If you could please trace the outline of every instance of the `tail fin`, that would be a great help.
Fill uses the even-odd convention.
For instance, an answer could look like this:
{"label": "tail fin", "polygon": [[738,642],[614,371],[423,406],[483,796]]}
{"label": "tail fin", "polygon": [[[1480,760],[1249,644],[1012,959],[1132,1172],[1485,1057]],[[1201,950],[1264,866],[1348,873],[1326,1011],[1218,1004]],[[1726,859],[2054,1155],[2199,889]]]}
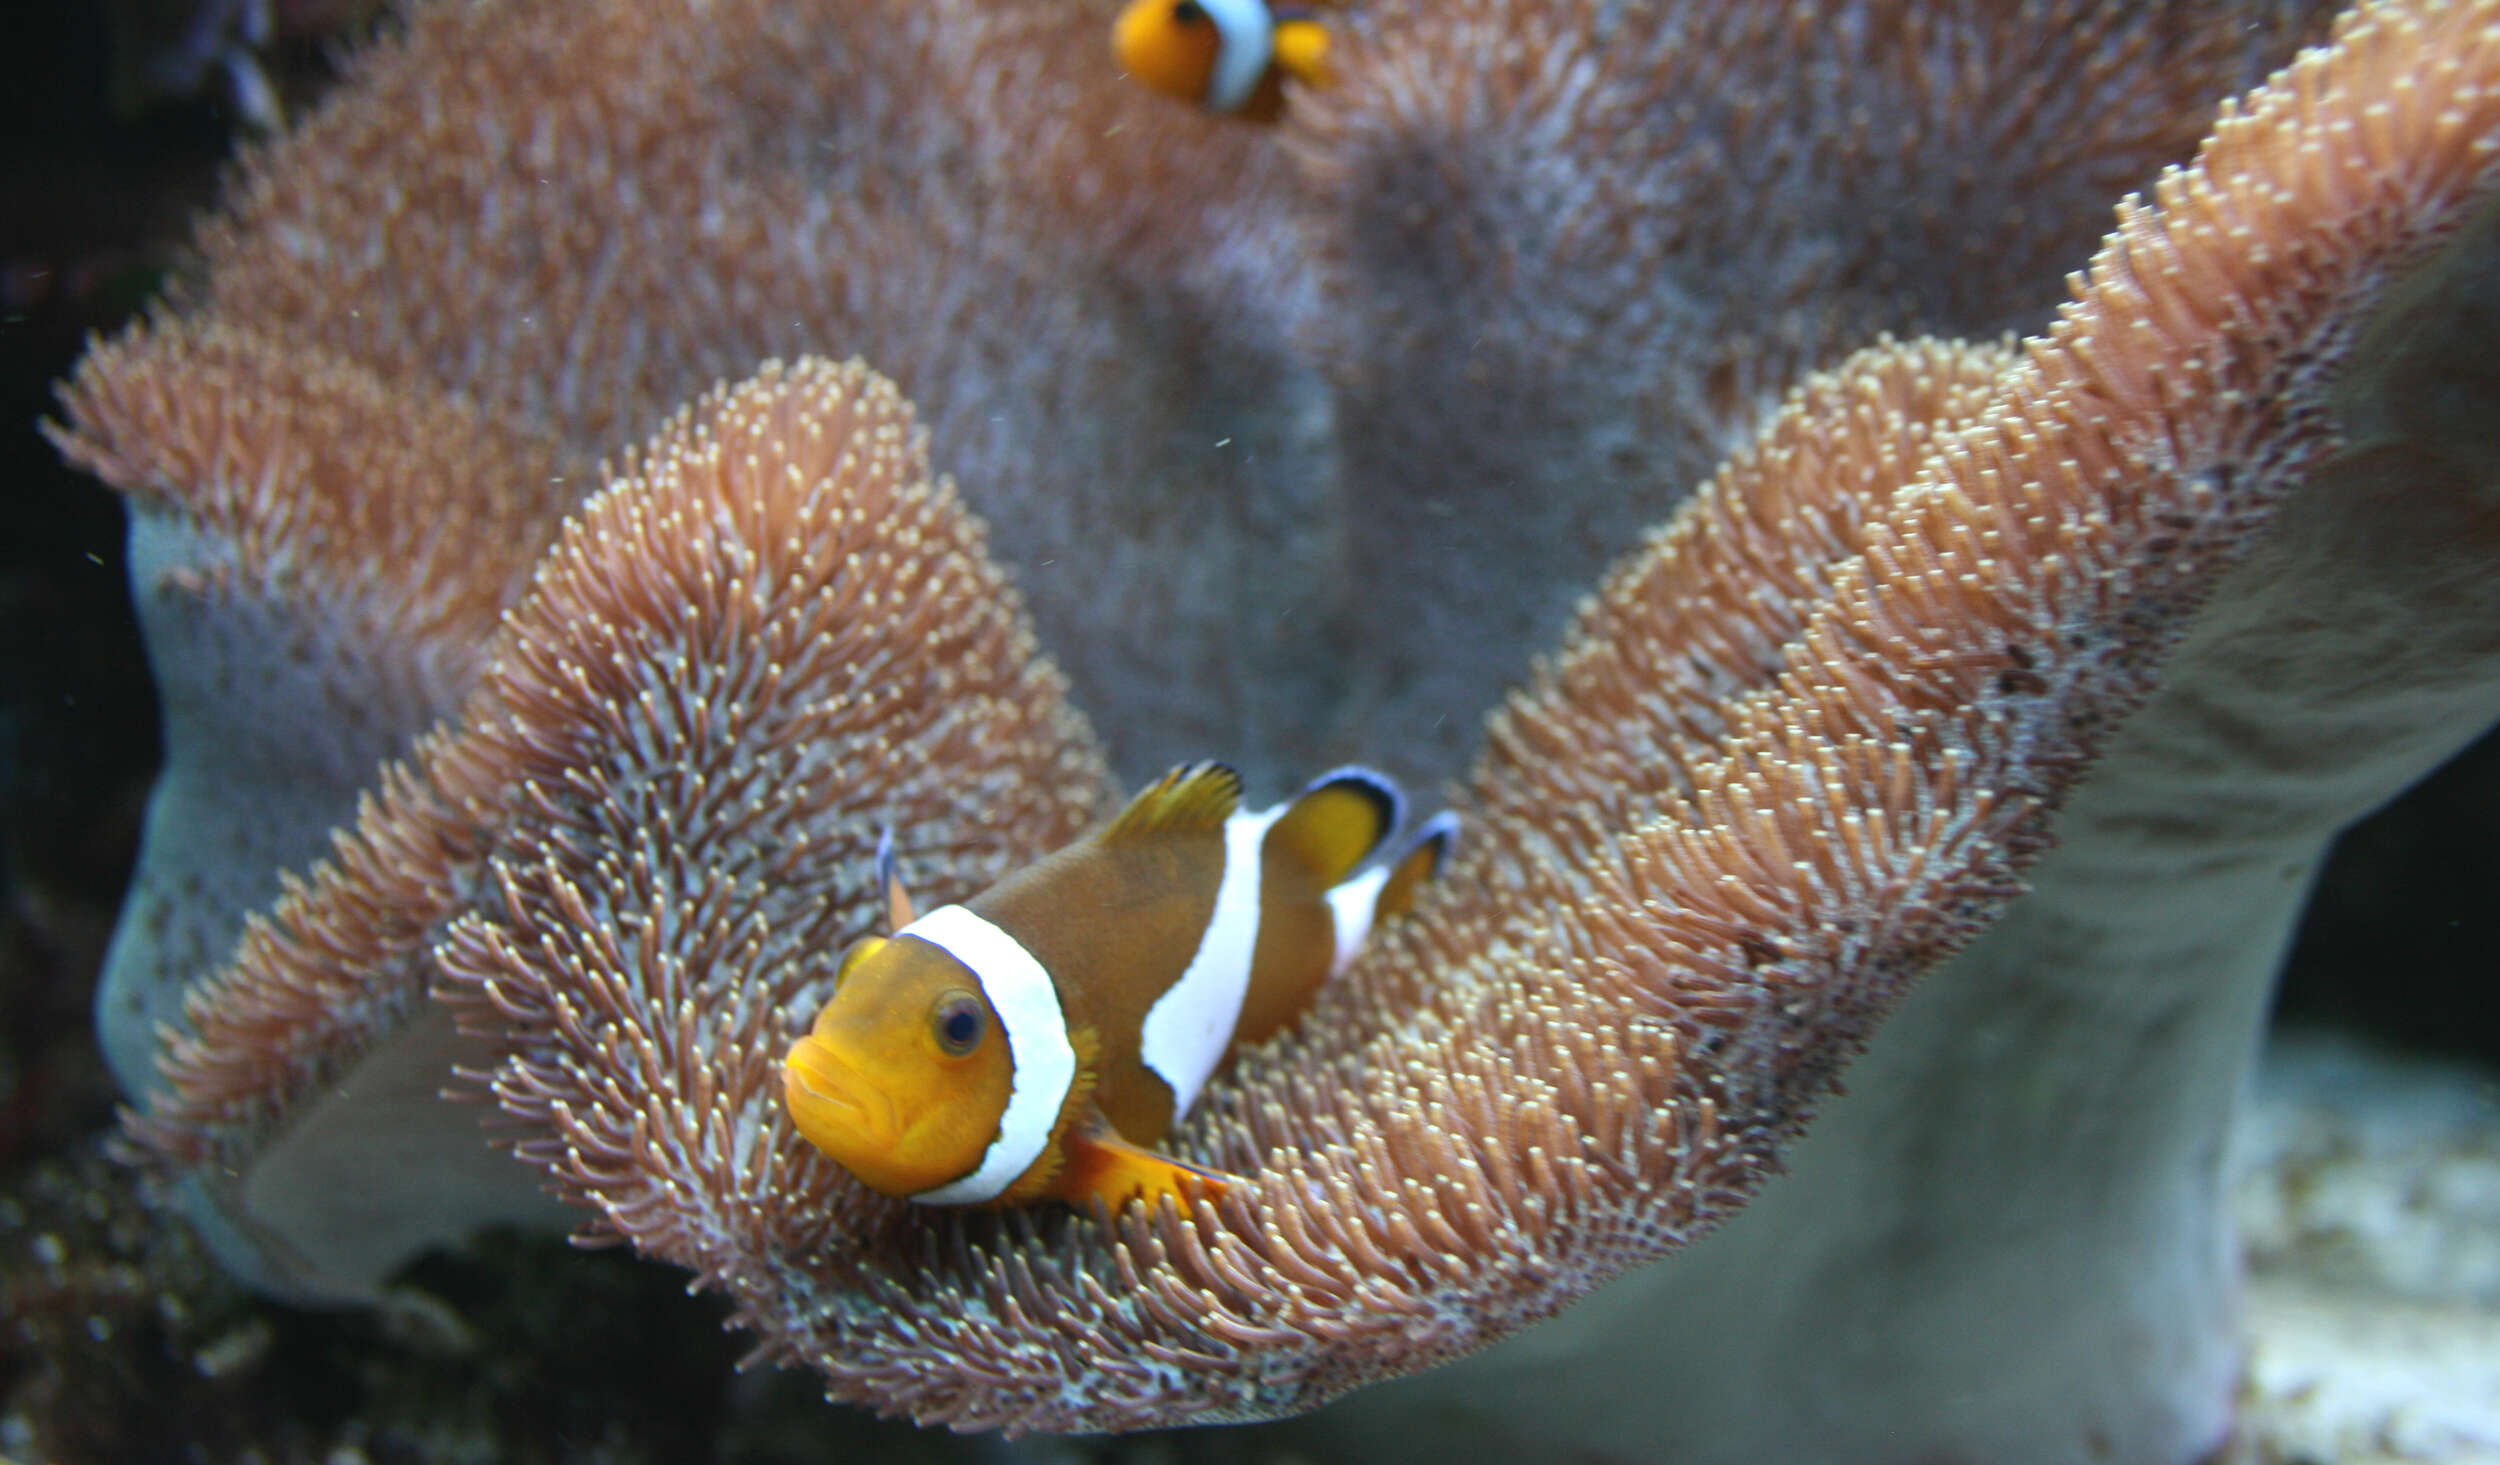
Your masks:
{"label": "tail fin", "polygon": [[1330,40],[1326,27],[1308,16],[1279,16],[1271,38],[1271,55],[1276,66],[1305,85],[1326,86],[1332,78],[1326,59]]}
{"label": "tail fin", "polygon": [[1329,890],[1328,899],[1334,918],[1336,948],[1331,974],[1341,973],[1359,954],[1373,927],[1381,920],[1410,911],[1423,884],[1438,872],[1455,840],[1458,824],[1456,814],[1445,812],[1427,821],[1406,841],[1395,858]]}
{"label": "tail fin", "polygon": [[1322,890],[1337,885],[1368,860],[1395,829],[1403,814],[1403,800],[1395,785],[1382,774],[1351,765],[1325,774],[1308,785],[1271,827],[1266,839],[1293,853],[1312,872]]}
{"label": "tail fin", "polygon": [[1394,860],[1374,904],[1374,921],[1411,911],[1423,885],[1436,876],[1454,847],[1459,825],[1456,813],[1445,811],[1422,824]]}

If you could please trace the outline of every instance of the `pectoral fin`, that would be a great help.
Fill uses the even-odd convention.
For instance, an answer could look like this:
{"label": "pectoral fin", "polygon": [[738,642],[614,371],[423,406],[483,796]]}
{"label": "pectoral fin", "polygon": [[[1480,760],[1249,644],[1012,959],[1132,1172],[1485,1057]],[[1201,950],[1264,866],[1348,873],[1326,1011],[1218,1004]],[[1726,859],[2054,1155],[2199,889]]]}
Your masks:
{"label": "pectoral fin", "polygon": [[888,825],[881,832],[875,855],[875,878],[886,908],[888,936],[911,924],[915,915],[913,905],[899,874],[899,863],[894,847],[892,826]]}
{"label": "pectoral fin", "polygon": [[1082,1206],[1088,1199],[1100,1199],[1107,1209],[1116,1212],[1132,1198],[1142,1198],[1151,1207],[1162,1197],[1169,1195],[1185,1213],[1194,1197],[1212,1200],[1226,1191],[1230,1177],[1134,1145],[1098,1117],[1071,1129],[1063,1139],[1065,1164],[1053,1181],[1052,1195]]}

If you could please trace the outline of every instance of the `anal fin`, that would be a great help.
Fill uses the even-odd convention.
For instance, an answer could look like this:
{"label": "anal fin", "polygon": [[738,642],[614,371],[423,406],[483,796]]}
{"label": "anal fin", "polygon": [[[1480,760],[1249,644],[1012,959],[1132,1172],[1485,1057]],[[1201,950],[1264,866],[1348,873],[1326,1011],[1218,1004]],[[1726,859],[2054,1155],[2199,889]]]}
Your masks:
{"label": "anal fin", "polygon": [[1132,1198],[1141,1198],[1151,1207],[1166,1195],[1185,1213],[1194,1199],[1212,1200],[1224,1193],[1232,1178],[1130,1143],[1098,1116],[1069,1130],[1063,1141],[1065,1163],[1053,1180],[1050,1194],[1080,1206],[1089,1199],[1099,1199],[1109,1211],[1116,1212]]}

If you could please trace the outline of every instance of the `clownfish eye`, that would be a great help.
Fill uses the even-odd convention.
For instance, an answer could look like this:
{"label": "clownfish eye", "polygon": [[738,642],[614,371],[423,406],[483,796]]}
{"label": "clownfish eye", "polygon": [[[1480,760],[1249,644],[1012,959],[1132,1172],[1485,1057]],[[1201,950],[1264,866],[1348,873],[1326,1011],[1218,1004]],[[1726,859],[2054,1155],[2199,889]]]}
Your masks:
{"label": "clownfish eye", "polygon": [[969,992],[955,991],[941,996],[932,1009],[932,1033],[941,1050],[951,1056],[960,1056],[970,1053],[980,1042],[985,1024],[980,999]]}
{"label": "clownfish eye", "polygon": [[837,968],[834,985],[837,990],[850,978],[856,968],[886,944],[885,937],[867,936],[854,941],[845,952]]}
{"label": "clownfish eye", "polygon": [[1207,24],[1211,19],[1198,0],[1177,0],[1171,12],[1172,21],[1179,25],[1190,26]]}

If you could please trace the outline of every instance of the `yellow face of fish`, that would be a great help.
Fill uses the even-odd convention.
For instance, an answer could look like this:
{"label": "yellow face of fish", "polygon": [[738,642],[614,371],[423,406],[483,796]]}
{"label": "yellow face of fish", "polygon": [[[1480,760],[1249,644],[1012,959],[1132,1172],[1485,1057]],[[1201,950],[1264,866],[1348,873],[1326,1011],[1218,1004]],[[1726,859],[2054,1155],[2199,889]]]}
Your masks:
{"label": "yellow face of fish", "polygon": [[1113,46],[1118,63],[1130,76],[1160,92],[1194,104],[1206,101],[1224,39],[1213,17],[1195,0],[1133,0],[1114,23]]}
{"label": "yellow face of fish", "polygon": [[945,952],[920,940],[869,938],[857,943],[845,957],[834,995],[785,1060],[785,1102],[802,1135],[871,1188],[898,1198],[912,1197],[960,1178],[980,1165],[1005,1113],[1012,1088],[1012,1059],[1004,1032],[973,974]]}

